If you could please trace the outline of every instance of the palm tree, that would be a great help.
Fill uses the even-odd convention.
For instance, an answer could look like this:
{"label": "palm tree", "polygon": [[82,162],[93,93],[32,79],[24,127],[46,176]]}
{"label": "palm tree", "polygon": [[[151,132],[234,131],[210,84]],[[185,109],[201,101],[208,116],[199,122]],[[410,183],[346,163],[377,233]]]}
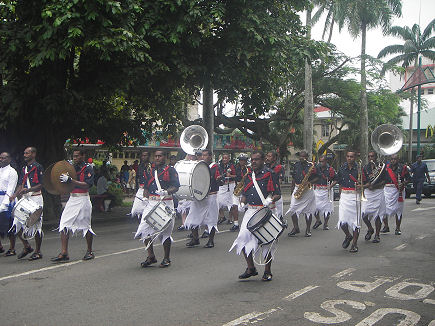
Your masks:
{"label": "palm tree", "polygon": [[394,15],[400,16],[402,5],[400,0],[339,0],[336,4],[336,20],[339,25],[340,31],[344,25],[347,25],[350,34],[354,37],[361,35],[361,123],[360,127],[361,139],[360,144],[361,158],[363,162],[367,162],[368,146],[368,116],[366,86],[367,82],[366,77],[365,63],[366,59],[366,39],[367,29],[382,26],[384,31],[387,31],[390,26],[391,20]]}
{"label": "palm tree", "polygon": [[[311,63],[308,58],[305,61],[305,81],[304,104],[304,131],[303,135],[304,151],[305,149],[310,156],[313,150],[313,114],[314,106],[313,99],[312,76],[312,68]],[[307,39],[311,39],[311,4],[309,4],[307,8],[306,17]]]}
{"label": "palm tree", "polygon": [[336,0],[313,0],[313,4],[318,7],[317,11],[314,14],[312,18],[312,23],[313,25],[317,23],[324,12],[328,12],[325,21],[324,28],[322,34],[322,40],[324,40],[327,31],[329,28],[329,33],[327,42],[330,43],[332,38],[332,34],[335,21],[335,6]]}
{"label": "palm tree", "polygon": [[[388,32],[389,35],[400,37],[404,42],[403,44],[390,45],[381,50],[378,55],[378,58],[383,58],[390,55],[397,55],[386,62],[383,71],[402,62],[402,67],[406,68],[413,64],[417,68],[419,55],[435,61],[435,36],[431,36],[435,29],[435,18],[427,25],[422,34],[419,24],[414,24],[411,29],[407,26],[393,26]],[[408,162],[412,162],[412,144],[413,120],[413,99],[411,96],[410,103],[410,115],[408,143]],[[411,90],[412,94],[414,94],[414,89]]]}

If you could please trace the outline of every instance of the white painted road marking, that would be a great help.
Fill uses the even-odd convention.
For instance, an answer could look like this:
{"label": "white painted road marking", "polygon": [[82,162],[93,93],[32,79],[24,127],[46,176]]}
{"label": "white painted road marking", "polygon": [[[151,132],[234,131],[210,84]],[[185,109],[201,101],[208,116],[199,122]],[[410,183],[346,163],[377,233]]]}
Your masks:
{"label": "white painted road marking", "polygon": [[[0,277],[0,281],[2,281],[21,277],[41,272],[47,271],[77,264],[85,262],[86,261],[80,260],[76,260],[78,261],[74,261],[66,263],[62,263],[51,266],[25,272],[17,274],[10,275],[2,277]],[[112,253],[101,255],[96,256],[95,259],[103,258],[122,254],[136,251],[140,250],[144,250],[143,246],[138,248],[134,248]],[[174,240],[173,243],[175,243],[188,240],[186,239],[188,238],[181,238],[183,239]],[[229,232],[229,230],[225,230],[223,231],[218,232],[221,233]],[[159,246],[162,244],[157,244],[154,246]]]}
{"label": "white painted road marking", "polygon": [[227,323],[222,326],[229,326],[246,325],[251,323],[255,323],[263,320],[273,313],[283,309],[279,307],[275,308],[273,308],[267,311],[263,312],[253,312],[245,315]]}
{"label": "white painted road marking", "polygon": [[435,206],[433,206],[431,207],[418,208],[411,210],[414,211],[423,211],[435,209]]}
{"label": "white painted road marking", "polygon": [[427,234],[423,234],[421,235],[417,237],[416,236],[416,240],[421,240],[431,235]]}
{"label": "white painted road marking", "polygon": [[308,286],[291,294],[283,298],[283,300],[287,300],[289,301],[293,300],[298,297],[317,288],[320,286]]}
{"label": "white painted road marking", "polygon": [[331,324],[342,323],[351,319],[353,317],[348,313],[335,307],[337,305],[346,305],[350,306],[355,309],[361,310],[365,310],[366,306],[362,303],[357,301],[347,300],[330,300],[323,302],[320,306],[321,308],[334,315],[333,317],[327,316],[323,316],[316,312],[305,312],[303,317],[315,323],[322,324]]}
{"label": "white painted road marking", "polygon": [[431,304],[435,305],[435,300],[431,299],[425,299],[424,298],[423,303],[430,304]]}
{"label": "white painted road marking", "polygon": [[[425,298],[434,291],[434,287],[432,285],[414,282],[404,281],[394,285],[385,291],[386,294],[393,298],[401,300],[417,300]],[[409,293],[407,294],[400,292],[407,287],[416,287],[421,288],[418,290],[413,293]]]}
{"label": "white painted road marking", "polygon": [[404,249],[407,245],[408,244],[402,244],[398,246],[392,249],[396,250],[400,250]]}
{"label": "white painted road marking", "polygon": [[337,283],[337,286],[343,289],[364,293],[368,293],[372,291],[378,287],[384,284],[389,282],[393,282],[393,278],[386,278],[383,277],[375,279],[373,282],[359,281],[345,281]]}
{"label": "white painted road marking", "polygon": [[350,274],[356,270],[355,268],[349,268],[347,269],[346,269],[333,275],[332,274],[332,278],[334,278],[338,279],[346,275]]}

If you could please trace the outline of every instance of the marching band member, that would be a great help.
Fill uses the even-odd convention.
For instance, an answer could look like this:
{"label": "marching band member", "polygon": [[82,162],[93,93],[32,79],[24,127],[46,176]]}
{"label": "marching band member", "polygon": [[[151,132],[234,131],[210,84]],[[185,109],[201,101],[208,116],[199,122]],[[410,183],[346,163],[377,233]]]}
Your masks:
{"label": "marching band member", "polygon": [[315,192],[316,211],[314,215],[316,219],[316,221],[313,226],[313,229],[317,229],[322,224],[321,219],[322,215],[324,219],[324,224],[323,229],[328,231],[328,222],[330,217],[334,211],[334,207],[333,200],[331,192],[331,185],[334,180],[335,176],[335,171],[327,162],[326,158],[323,154],[319,159],[319,163],[316,168],[317,176],[317,183],[315,186],[314,194]]}
{"label": "marching band member", "polygon": [[[158,204],[160,200],[164,201],[166,205],[173,209],[174,205],[172,195],[178,191],[180,185],[177,171],[172,167],[165,164],[165,153],[161,150],[157,150],[154,155],[155,161],[150,171],[145,171],[145,181],[143,191],[143,195],[148,201],[142,214],[141,222],[135,234],[135,238],[140,238],[148,247],[148,255],[145,261],[141,263],[141,267],[147,267],[157,262],[153,249],[153,243],[149,244],[150,238],[156,231],[146,222],[146,215]],[[172,219],[169,226],[161,232],[158,236],[164,248],[164,257],[159,266],[163,268],[170,266],[170,251],[172,240],[172,232],[174,225],[174,219]],[[157,175],[158,180],[155,179]]]}
{"label": "marching band member", "polygon": [[[346,250],[352,241],[350,252],[354,253],[358,252],[357,243],[360,229],[358,213],[358,201],[360,190],[358,190],[358,167],[355,162],[356,152],[352,150],[347,150],[346,155],[346,162],[340,167],[335,179],[332,183],[332,188],[337,182],[340,186],[341,192],[339,204],[339,219],[337,227],[342,229],[345,234],[345,238],[341,246]],[[349,227],[353,229],[353,235],[349,231]]]}
{"label": "marching band member", "polygon": [[[279,185],[278,177],[274,172],[264,165],[264,161],[265,157],[263,152],[259,151],[254,151],[251,156],[251,166],[260,190],[264,198],[266,198],[265,203],[263,203],[253,183],[253,172],[248,173],[247,178],[245,178],[245,184],[239,209],[243,210],[247,207],[240,229],[238,236],[230,249],[236,248],[237,254],[243,253],[245,259],[247,263],[247,267],[244,273],[239,275],[239,279],[245,279],[258,274],[254,264],[253,254],[259,246],[258,239],[247,229],[247,225],[252,216],[262,207],[267,206],[272,209],[275,208],[275,204],[281,196]],[[264,273],[262,279],[264,281],[271,281],[272,277],[271,268],[273,253],[271,249],[272,244],[263,246],[261,255],[269,262],[265,266]],[[268,197],[270,195],[273,197]]]}
{"label": "marching band member", "polygon": [[[284,169],[282,165],[276,163],[278,158],[278,156],[276,152],[275,151],[271,151],[267,153],[266,158],[266,164],[269,168],[273,170],[276,175],[277,173],[279,184],[281,184],[284,180]],[[276,209],[278,217],[281,218],[283,213],[283,201],[282,196],[276,203]]]}
{"label": "marching band member", "polygon": [[315,167],[308,162],[308,155],[306,151],[301,151],[299,154],[299,162],[294,163],[294,168],[292,174],[292,185],[291,183],[292,194],[290,208],[287,210],[286,215],[290,213],[293,223],[293,228],[288,235],[293,236],[300,233],[298,222],[299,217],[301,214],[305,214],[306,228],[305,237],[310,237],[311,233],[310,228],[313,216],[316,210],[316,207],[314,191],[308,187],[299,199],[295,198],[295,194],[299,187],[302,186],[302,182],[311,168],[311,172],[308,178],[308,182],[314,181],[316,177],[316,172]]}
{"label": "marching band member", "polygon": [[[13,220],[11,214],[14,203],[14,199],[11,199],[14,193],[18,179],[18,175],[15,169],[10,166],[11,158],[9,153],[5,152],[0,154],[0,238],[4,238],[6,234],[10,242],[10,247],[5,256],[10,256],[15,255],[14,245],[15,247],[15,237],[14,233],[9,231],[11,229]],[[0,254],[5,252],[0,240]]]}
{"label": "marching band member", "polygon": [[186,229],[192,229],[192,239],[185,245],[190,248],[200,244],[198,230],[200,226],[206,226],[209,233],[209,239],[207,243],[204,247],[207,248],[214,248],[214,238],[217,227],[219,208],[218,210],[217,194],[221,180],[218,164],[212,162],[212,152],[208,149],[204,149],[202,152],[202,159],[210,168],[210,189],[207,197],[200,201],[192,201],[189,213],[186,219],[185,224]]}
{"label": "marching band member", "polygon": [[[236,178],[235,178],[237,185],[244,179],[247,179],[242,177],[248,174],[247,173],[251,172],[251,168],[247,166],[247,161],[248,157],[246,155],[242,154],[238,157],[239,161],[235,168],[236,174]],[[242,194],[238,196],[233,195],[233,205],[231,209],[230,213],[232,213],[234,223],[232,227],[231,226],[230,231],[234,232],[239,230],[239,226],[238,217],[239,213],[237,208],[240,204],[242,198]]]}
{"label": "marching band member", "polygon": [[[36,147],[27,147],[24,152],[24,160],[26,164],[21,171],[17,189],[14,195],[10,199],[13,201],[16,197],[25,195],[30,197],[31,200],[43,207],[43,199],[41,191],[42,187],[42,181],[43,169],[41,165],[35,160],[37,152]],[[41,214],[39,221],[29,228],[24,224],[23,224],[16,218],[14,218],[13,225],[11,230],[15,229],[15,233],[23,243],[24,247],[23,251],[16,258],[21,259],[33,251],[28,241],[23,238],[23,235],[30,238],[34,236],[35,238],[35,250],[29,259],[30,260],[42,259],[41,248],[43,234],[42,230],[43,214]]]}
{"label": "marching band member", "polygon": [[398,154],[391,155],[390,164],[387,165],[386,171],[386,175],[384,191],[386,207],[386,214],[384,220],[384,228],[380,231],[384,233],[389,232],[388,219],[389,216],[395,216],[396,224],[395,234],[400,236],[401,232],[400,226],[403,214],[405,193],[404,189],[409,179],[409,173],[406,165],[399,163]]}
{"label": "marching band member", "polygon": [[91,226],[92,205],[88,190],[94,183],[94,172],[92,167],[85,162],[85,152],[81,149],[75,149],[73,152],[73,165],[77,175],[77,180],[73,179],[66,173],[61,174],[59,178],[62,183],[72,183],[74,187],[62,213],[58,229],[61,237],[61,251],[57,256],[52,258],[51,261],[56,262],[69,262],[68,247],[69,235],[71,231],[74,235],[77,231],[81,231],[86,238],[87,246],[87,251],[82,260],[89,260],[94,258],[95,256],[92,250],[93,235],[95,234]]}
{"label": "marching band member", "polygon": [[[374,240],[373,238],[372,243],[380,243],[380,236],[379,236],[383,218],[386,212],[384,191],[385,179],[385,169],[374,183],[369,181],[374,175],[377,164],[377,153],[371,150],[368,154],[369,163],[363,168],[364,178],[367,182],[364,186],[364,193],[367,200],[362,203],[362,215],[364,223],[368,226],[368,230],[364,240],[370,240],[372,235],[375,232]],[[371,221],[372,217],[374,219],[376,231],[376,233],[372,226]]]}
{"label": "marching band member", "polygon": [[236,173],[234,164],[230,162],[230,155],[227,153],[222,154],[222,159],[219,163],[220,174],[222,179],[223,183],[219,188],[217,196],[219,211],[219,217],[218,224],[223,223],[226,219],[224,213],[225,207],[229,213],[229,219],[234,215],[233,210],[237,211],[237,207],[233,203],[233,194],[235,186],[235,181]]}
{"label": "marching band member", "polygon": [[149,160],[149,152],[145,151],[142,151],[136,177],[137,178],[136,182],[138,185],[138,189],[136,193],[131,211],[131,217],[137,216],[140,221],[143,210],[146,205],[146,200],[143,195],[144,190],[144,182],[145,184],[144,177],[145,173],[150,170],[151,166]]}

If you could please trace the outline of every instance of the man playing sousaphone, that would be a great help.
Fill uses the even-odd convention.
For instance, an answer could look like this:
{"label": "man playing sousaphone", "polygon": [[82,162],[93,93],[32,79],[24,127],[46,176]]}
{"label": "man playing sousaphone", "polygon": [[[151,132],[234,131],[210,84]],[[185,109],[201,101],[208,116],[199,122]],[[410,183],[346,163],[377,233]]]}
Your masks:
{"label": "man playing sousaphone", "polygon": [[[24,160],[26,164],[22,169],[15,194],[10,198],[12,202],[17,197],[28,196],[29,199],[42,207],[43,205],[43,199],[41,191],[42,187],[42,181],[43,169],[41,165],[35,160],[37,151],[35,147],[27,147],[24,151]],[[41,214],[38,222],[29,227],[15,216],[12,228],[23,243],[24,247],[23,251],[16,257],[19,259],[23,258],[34,250],[23,236],[25,237],[35,237],[35,250],[29,259],[30,260],[42,259],[41,248],[43,234],[42,229],[42,214]]]}
{"label": "man playing sousaphone", "polygon": [[[240,229],[238,236],[230,249],[236,248],[237,254],[243,253],[245,259],[247,263],[247,267],[244,273],[239,275],[239,279],[246,279],[252,276],[259,275],[254,264],[254,255],[259,245],[259,241],[247,227],[249,221],[254,214],[260,209],[266,206],[270,208],[275,208],[275,202],[281,198],[281,194],[279,186],[278,176],[274,172],[264,165],[265,156],[263,152],[259,151],[254,151],[251,156],[251,164],[253,172],[248,173],[247,178],[245,178],[245,186],[242,193],[242,197],[239,209],[243,210],[247,207]],[[271,267],[273,255],[272,244],[262,246],[262,256],[267,262],[262,279],[264,281],[272,281]],[[253,179],[254,177],[262,196],[257,191],[257,190]],[[264,203],[261,197],[265,198]]]}
{"label": "man playing sousaphone", "polygon": [[[146,219],[148,214],[161,200],[172,209],[174,208],[172,195],[178,191],[180,185],[177,171],[172,167],[165,164],[165,153],[161,150],[157,150],[154,155],[155,161],[150,170],[145,170],[144,177],[143,198],[147,200],[146,205],[142,214],[141,222],[135,234],[135,238],[140,238],[147,246],[148,256],[145,261],[141,263],[141,267],[147,267],[157,262],[153,249],[153,245],[150,238],[157,232],[147,223]],[[164,258],[158,267],[167,267],[171,265],[170,256],[170,251],[172,239],[171,235],[174,225],[174,218],[170,223],[158,236],[164,248]]]}

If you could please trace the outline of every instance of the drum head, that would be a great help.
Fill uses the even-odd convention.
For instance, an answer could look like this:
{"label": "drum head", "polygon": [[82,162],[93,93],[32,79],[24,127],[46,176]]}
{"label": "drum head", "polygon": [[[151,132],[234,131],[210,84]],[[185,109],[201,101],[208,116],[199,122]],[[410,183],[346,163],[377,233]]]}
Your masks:
{"label": "drum head", "polygon": [[200,200],[204,199],[207,195],[209,191],[210,185],[210,169],[208,165],[203,161],[199,161],[195,167],[192,174],[191,181],[191,185],[195,199]]}
{"label": "drum head", "polygon": [[35,212],[30,215],[26,222],[26,226],[29,227],[30,227],[37,223],[40,219],[40,217],[43,211],[43,210],[42,206],[41,208],[38,208]]}
{"label": "drum head", "polygon": [[249,219],[247,226],[248,230],[252,230],[257,228],[257,227],[262,225],[269,220],[272,214],[272,212],[269,208],[265,207],[264,207],[260,209]]}

